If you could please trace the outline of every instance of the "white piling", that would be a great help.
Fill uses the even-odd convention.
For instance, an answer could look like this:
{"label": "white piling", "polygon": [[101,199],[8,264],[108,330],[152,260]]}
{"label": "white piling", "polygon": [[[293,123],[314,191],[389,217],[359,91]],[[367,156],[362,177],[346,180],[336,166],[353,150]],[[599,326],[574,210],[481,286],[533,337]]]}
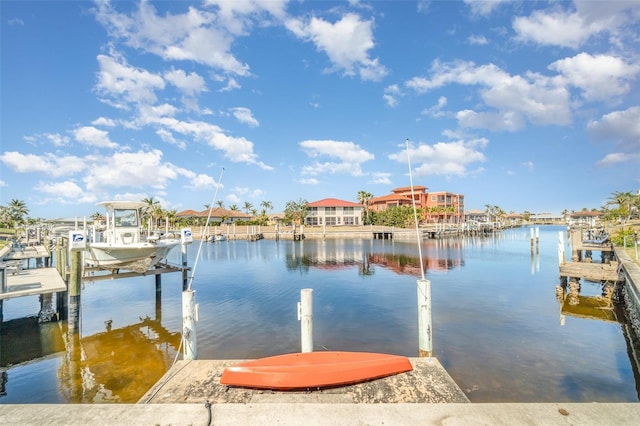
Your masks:
{"label": "white piling", "polygon": [[431,357],[432,353],[432,320],[431,297],[431,284],[430,280],[420,279],[417,282],[418,316],[419,346],[419,357]]}
{"label": "white piling", "polygon": [[197,359],[197,342],[196,323],[198,319],[198,307],[195,301],[195,290],[189,289],[183,291],[182,296],[182,305],[183,323],[182,328],[184,360],[193,360]]}
{"label": "white piling", "polygon": [[534,227],[530,228],[530,244],[533,249],[534,243]]}
{"label": "white piling", "polygon": [[565,254],[564,243],[563,232],[559,230],[558,235],[559,239],[558,240],[558,254],[559,266],[563,265],[565,261]]}
{"label": "white piling", "polygon": [[301,321],[301,352],[313,352],[313,289],[301,289],[301,300],[298,304],[298,320]]}

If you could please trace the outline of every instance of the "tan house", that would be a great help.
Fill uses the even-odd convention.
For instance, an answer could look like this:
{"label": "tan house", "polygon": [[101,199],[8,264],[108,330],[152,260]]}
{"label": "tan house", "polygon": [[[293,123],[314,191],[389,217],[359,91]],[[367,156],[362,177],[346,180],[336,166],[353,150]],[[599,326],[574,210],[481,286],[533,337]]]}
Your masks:
{"label": "tan house", "polygon": [[248,221],[252,220],[252,216],[248,214],[235,210],[229,210],[218,207],[214,208],[208,209],[199,212],[192,210],[185,210],[177,213],[176,218],[189,218],[196,219],[203,225],[209,215],[209,210],[211,210],[210,223],[218,223],[231,224],[240,221]]}
{"label": "tan house", "polygon": [[362,220],[363,206],[357,203],[331,198],[328,198],[313,202],[307,204],[308,209],[305,221],[305,225],[316,226],[323,225],[330,226],[351,225],[353,226],[362,225]]}
{"label": "tan house", "polygon": [[577,212],[573,212],[569,214],[568,223],[571,225],[585,225],[591,227],[597,226],[599,221],[603,215],[601,212],[595,211],[590,211],[584,210]]}

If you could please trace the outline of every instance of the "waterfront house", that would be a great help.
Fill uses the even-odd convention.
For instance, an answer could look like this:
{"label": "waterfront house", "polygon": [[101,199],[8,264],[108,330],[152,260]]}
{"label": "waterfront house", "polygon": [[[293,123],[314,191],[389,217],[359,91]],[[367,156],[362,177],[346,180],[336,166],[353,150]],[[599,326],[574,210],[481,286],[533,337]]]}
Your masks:
{"label": "waterfront house", "polygon": [[362,225],[362,220],[363,206],[357,203],[333,198],[327,198],[313,202],[307,204],[308,209],[305,221],[305,225],[315,226],[322,225],[332,226],[341,225],[348,225],[355,226]]}
{"label": "waterfront house", "polygon": [[465,222],[472,223],[488,223],[489,221],[488,212],[476,209],[472,209],[465,212]]}
{"label": "waterfront house", "polygon": [[[248,214],[235,210],[229,210],[218,207],[211,209],[210,224],[216,223],[225,224],[232,224],[241,221],[248,221],[252,220],[252,216]],[[185,210],[177,213],[176,218],[186,218],[194,224],[205,225],[206,220],[209,215],[209,209],[198,212],[193,210]]]}
{"label": "waterfront house", "polygon": [[569,225],[584,225],[590,227],[596,227],[598,223],[603,215],[602,213],[597,211],[592,211],[584,210],[577,212],[572,212],[569,216],[568,221]]}
{"label": "waterfront house", "polygon": [[426,221],[432,223],[464,223],[465,219],[464,206],[464,195],[441,191],[442,192],[428,192],[426,199]]}
{"label": "waterfront house", "polygon": [[412,197],[412,192],[411,187],[404,187],[393,189],[391,194],[378,197],[374,197],[369,200],[368,206],[369,210],[376,211],[386,210],[387,208],[401,206],[405,205],[412,206],[414,197],[416,201],[416,206],[419,208],[426,206],[427,188],[423,186],[413,186],[413,198]]}
{"label": "waterfront house", "polygon": [[375,211],[382,211],[391,207],[404,206],[413,206],[413,199],[417,208],[424,209],[424,215],[422,219],[432,223],[460,223],[464,222],[464,195],[441,191],[442,192],[427,192],[428,188],[423,186],[413,186],[413,192],[411,187],[402,187],[393,189],[391,194],[378,197],[370,198],[368,205],[370,210]]}
{"label": "waterfront house", "polygon": [[550,213],[540,213],[536,214],[531,214],[529,218],[529,222],[533,224],[542,224],[557,225],[566,223],[566,218],[562,215],[554,215]]}

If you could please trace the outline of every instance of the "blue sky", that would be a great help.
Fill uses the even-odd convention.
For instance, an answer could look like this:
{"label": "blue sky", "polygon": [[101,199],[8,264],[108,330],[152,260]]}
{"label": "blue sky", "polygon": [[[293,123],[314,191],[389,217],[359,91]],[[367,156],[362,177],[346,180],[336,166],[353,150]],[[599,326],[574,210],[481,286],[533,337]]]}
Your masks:
{"label": "blue sky", "polygon": [[166,209],[202,209],[216,197],[227,206],[272,202],[274,212],[282,211],[289,200],[313,201],[330,197],[354,201],[362,189],[378,197],[410,184],[405,140],[409,140],[413,182],[433,190],[464,194],[467,211],[495,204],[506,211],[548,213],[601,207],[614,191],[636,191],[640,185],[640,1],[386,1],[212,0],[198,1],[1,1],[0,205],[23,199],[33,217],[88,216],[99,210],[94,204],[102,200],[155,198]]}

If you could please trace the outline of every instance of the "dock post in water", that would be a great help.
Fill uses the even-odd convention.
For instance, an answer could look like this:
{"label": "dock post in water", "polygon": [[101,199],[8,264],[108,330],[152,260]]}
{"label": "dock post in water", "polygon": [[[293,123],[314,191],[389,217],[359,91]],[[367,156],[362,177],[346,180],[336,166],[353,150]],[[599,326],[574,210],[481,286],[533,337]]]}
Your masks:
{"label": "dock post in water", "polygon": [[298,320],[301,321],[301,352],[313,352],[313,289],[301,289],[301,300],[298,304]]}
{"label": "dock post in water", "polygon": [[432,345],[432,320],[431,297],[431,281],[423,278],[417,281],[418,311],[419,350],[419,357],[431,357],[433,352]]}
{"label": "dock post in water", "polygon": [[182,334],[184,349],[184,360],[197,360],[197,340],[196,325],[198,313],[197,310],[198,308],[195,302],[195,291],[191,289],[183,290],[182,297],[183,327]]}
{"label": "dock post in water", "polygon": [[71,263],[68,286],[69,296],[69,304],[68,325],[69,331],[79,331],[79,321],[81,305],[81,292],[82,270],[82,252],[74,250],[70,253]]}

